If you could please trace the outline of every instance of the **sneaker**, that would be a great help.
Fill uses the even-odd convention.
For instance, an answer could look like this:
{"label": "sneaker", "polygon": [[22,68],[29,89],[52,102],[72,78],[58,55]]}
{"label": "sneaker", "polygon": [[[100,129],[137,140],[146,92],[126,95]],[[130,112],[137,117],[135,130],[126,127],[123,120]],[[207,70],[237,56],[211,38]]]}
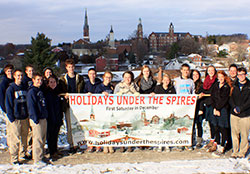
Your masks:
{"label": "sneaker", "polygon": [[86,150],[87,153],[93,153],[93,146],[89,146]]}
{"label": "sneaker", "polygon": [[208,152],[213,152],[217,150],[217,143],[213,143],[213,144],[208,150]]}
{"label": "sneaker", "polygon": [[102,152],[102,150],[100,146],[96,147],[96,153]]}
{"label": "sneaker", "polygon": [[214,143],[214,140],[213,139],[209,141],[209,143],[204,147],[208,149],[212,147]]}
{"label": "sneaker", "polygon": [[14,161],[10,164],[15,165],[20,165],[19,161]]}
{"label": "sneaker", "polygon": [[232,153],[230,156],[230,158],[234,158],[235,160],[238,156],[237,153]]}
{"label": "sneaker", "polygon": [[222,153],[221,153],[217,151],[216,151],[212,153],[212,157],[213,156],[218,158],[221,157]]}
{"label": "sneaker", "polygon": [[220,145],[218,145],[217,148],[217,152],[221,153],[222,155],[224,152],[224,147]]}

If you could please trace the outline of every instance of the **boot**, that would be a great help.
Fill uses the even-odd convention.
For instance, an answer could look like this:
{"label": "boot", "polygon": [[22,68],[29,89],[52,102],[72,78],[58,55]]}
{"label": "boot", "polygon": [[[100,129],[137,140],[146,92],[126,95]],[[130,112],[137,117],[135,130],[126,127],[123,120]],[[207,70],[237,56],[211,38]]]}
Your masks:
{"label": "boot", "polygon": [[208,149],[208,152],[213,152],[217,150],[217,143],[215,141],[212,146]]}
{"label": "boot", "polygon": [[197,137],[197,141],[196,148],[201,148],[202,147],[203,139],[202,137]]}
{"label": "boot", "polygon": [[208,149],[212,147],[214,143],[214,139],[211,139],[207,145],[204,147]]}

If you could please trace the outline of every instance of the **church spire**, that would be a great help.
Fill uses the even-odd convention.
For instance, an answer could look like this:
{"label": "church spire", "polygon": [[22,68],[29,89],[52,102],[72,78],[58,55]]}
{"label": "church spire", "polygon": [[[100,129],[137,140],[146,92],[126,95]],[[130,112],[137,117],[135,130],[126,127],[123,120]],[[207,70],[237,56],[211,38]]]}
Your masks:
{"label": "church spire", "polygon": [[88,22],[87,9],[85,9],[85,18],[83,30],[83,40],[90,42],[88,41],[90,41],[89,34],[89,27]]}
{"label": "church spire", "polygon": [[140,17],[139,19],[139,23],[137,27],[137,39],[141,41],[143,40],[143,30],[142,21]]}

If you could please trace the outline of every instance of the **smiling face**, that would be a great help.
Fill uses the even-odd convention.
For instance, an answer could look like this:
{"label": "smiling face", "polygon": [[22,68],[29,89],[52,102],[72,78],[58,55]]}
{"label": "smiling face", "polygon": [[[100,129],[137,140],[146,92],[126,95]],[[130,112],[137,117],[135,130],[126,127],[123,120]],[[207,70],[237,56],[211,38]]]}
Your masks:
{"label": "smiling face", "polygon": [[218,75],[218,79],[221,85],[222,84],[225,82],[225,76],[223,74],[219,73]]}
{"label": "smiling face", "polygon": [[34,76],[36,77],[32,79],[33,83],[33,86],[38,87],[38,88],[42,85],[43,81],[42,76]]}
{"label": "smiling face", "polygon": [[209,67],[207,71],[208,75],[211,77],[213,77],[215,74],[215,68],[213,67]]}
{"label": "smiling face", "polygon": [[235,79],[237,76],[237,68],[235,67],[230,67],[229,72],[229,74],[230,78]]}
{"label": "smiling face", "polygon": [[92,70],[91,69],[88,73],[88,78],[89,76],[90,81],[94,82],[96,77],[96,71]]}
{"label": "smiling face", "polygon": [[148,67],[147,67],[143,69],[142,73],[144,78],[148,78],[150,74],[150,71]]}
{"label": "smiling face", "polygon": [[56,79],[55,79],[51,77],[51,78],[48,79],[48,87],[52,88],[50,89],[55,89],[57,85]]}
{"label": "smiling face", "polygon": [[169,77],[165,76],[163,76],[162,82],[163,86],[168,86],[170,82],[170,81]]}
{"label": "smiling face", "polygon": [[34,70],[33,71],[33,67],[26,67],[25,73],[26,73],[29,78],[32,78]]}
{"label": "smiling face", "polygon": [[183,78],[188,78],[190,74],[190,70],[189,67],[182,67],[181,72]]}
{"label": "smiling face", "polygon": [[7,77],[7,78],[12,79],[12,71],[14,70],[10,69],[7,69],[5,72],[5,73]]}
{"label": "smiling face", "polygon": [[244,83],[246,80],[246,73],[243,71],[238,71],[238,75],[237,76],[239,80],[240,83]]}
{"label": "smiling face", "polygon": [[47,79],[52,75],[52,71],[50,69],[46,69],[48,70],[45,70],[44,75],[46,78]]}
{"label": "smiling face", "polygon": [[111,82],[112,78],[112,75],[109,73],[105,73],[103,77],[103,82],[106,86],[107,85]]}
{"label": "smiling face", "polygon": [[199,73],[197,71],[193,71],[192,78],[195,83],[200,77]]}
{"label": "smiling face", "polygon": [[17,71],[13,74],[14,80],[15,78],[15,83],[18,85],[20,85],[22,81],[23,77],[23,73],[21,71]]}
{"label": "smiling face", "polygon": [[130,85],[132,81],[132,78],[130,74],[129,73],[125,73],[123,77],[123,79],[125,83],[125,84]]}
{"label": "smiling face", "polygon": [[67,64],[65,68],[66,68],[68,74],[74,74],[75,66],[72,64]]}

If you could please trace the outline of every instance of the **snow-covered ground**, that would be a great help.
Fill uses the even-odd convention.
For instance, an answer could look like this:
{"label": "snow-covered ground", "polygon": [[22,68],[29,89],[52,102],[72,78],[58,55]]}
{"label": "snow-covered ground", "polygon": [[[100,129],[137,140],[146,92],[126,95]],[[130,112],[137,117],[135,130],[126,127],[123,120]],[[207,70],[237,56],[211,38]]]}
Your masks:
{"label": "snow-covered ground", "polygon": [[[57,174],[70,173],[72,174],[77,173],[134,173],[132,174],[141,173],[157,174],[160,173],[215,173],[250,173],[250,164],[247,158],[244,159],[217,159],[195,160],[179,160],[171,161],[155,162],[133,163],[121,163],[99,164],[92,164],[70,165],[48,165],[44,166],[28,165],[10,165],[8,164],[0,165],[0,173],[59,173]],[[0,114],[0,149],[7,148],[5,135],[6,129],[4,116]],[[67,148],[68,146],[66,139],[66,133],[65,128],[63,125],[60,135],[59,142],[59,146]],[[204,125],[204,138],[208,138],[209,133],[208,129],[208,125]]]}

